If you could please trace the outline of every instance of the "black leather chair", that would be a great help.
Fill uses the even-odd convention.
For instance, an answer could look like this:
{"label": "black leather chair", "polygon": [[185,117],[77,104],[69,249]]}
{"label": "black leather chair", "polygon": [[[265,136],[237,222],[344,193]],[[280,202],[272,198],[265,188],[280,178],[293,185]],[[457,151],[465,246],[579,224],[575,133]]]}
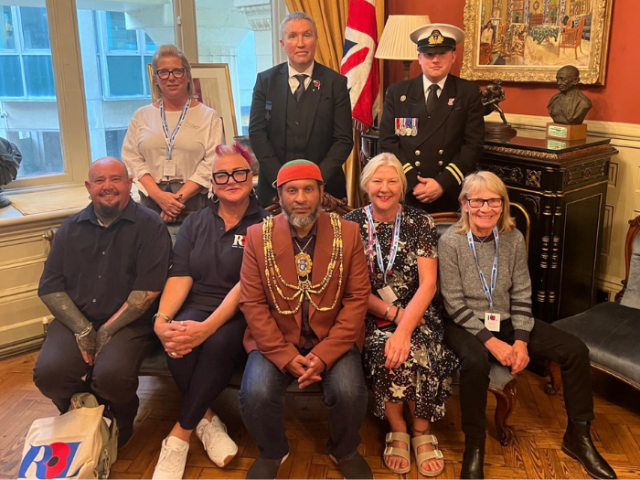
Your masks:
{"label": "black leather chair", "polygon": [[[598,304],[585,312],[554,322],[554,326],[573,334],[585,342],[590,352],[591,366],[623,381],[640,390],[640,237],[640,215],[629,222],[630,226],[625,243],[626,277],[623,281],[623,288],[616,296],[615,301]],[[551,395],[559,391],[561,384],[560,367],[551,361],[548,365],[551,378],[546,390]]]}

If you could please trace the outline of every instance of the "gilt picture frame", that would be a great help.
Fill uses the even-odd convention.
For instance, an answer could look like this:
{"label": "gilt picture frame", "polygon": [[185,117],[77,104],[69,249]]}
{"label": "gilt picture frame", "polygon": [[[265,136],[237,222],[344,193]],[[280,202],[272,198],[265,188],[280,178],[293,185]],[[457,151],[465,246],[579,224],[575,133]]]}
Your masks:
{"label": "gilt picture frame", "polygon": [[466,0],[464,12],[464,24],[466,36],[461,77],[472,80],[492,80],[500,77],[503,81],[524,82],[555,82],[557,69],[566,65],[575,65],[580,72],[581,83],[604,85],[608,52],[613,0]]}
{"label": "gilt picture frame", "polygon": [[[195,63],[191,65],[191,72],[195,89],[195,97],[204,104],[216,110],[221,117],[223,122],[225,144],[233,144],[235,135],[237,137],[237,128],[230,76],[228,64],[207,64]],[[153,84],[153,73],[151,64],[147,65],[150,90],[152,93],[152,101],[155,102],[159,99]]]}

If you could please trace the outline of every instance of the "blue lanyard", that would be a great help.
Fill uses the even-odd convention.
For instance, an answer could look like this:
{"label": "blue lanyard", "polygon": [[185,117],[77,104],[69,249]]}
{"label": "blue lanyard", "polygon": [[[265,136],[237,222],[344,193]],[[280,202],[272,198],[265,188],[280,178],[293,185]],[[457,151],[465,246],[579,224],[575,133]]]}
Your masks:
{"label": "blue lanyard", "polygon": [[171,159],[172,151],[175,141],[175,139],[184,121],[191,104],[191,97],[189,97],[183,108],[180,118],[173,131],[170,135],[166,117],[166,113],[164,108],[163,99],[160,99],[160,103],[159,105],[162,122],[163,133],[165,138],[166,146],[166,159],[169,160]]}
{"label": "blue lanyard", "polygon": [[484,275],[480,267],[471,229],[467,234],[468,243],[475,261],[482,285],[486,297],[489,302],[491,310],[493,307],[493,292],[494,292],[496,283],[498,266],[499,242],[499,236],[497,227],[495,225],[493,229],[494,240],[496,245],[491,277],[491,288],[489,289]]}
{"label": "blue lanyard", "polygon": [[364,209],[369,223],[367,256],[372,278],[375,277],[375,269],[373,261],[373,246],[375,245],[377,260],[380,271],[383,275],[384,284],[387,285],[387,274],[392,272],[392,267],[397,254],[399,244],[400,228],[402,216],[401,208],[399,205],[396,217],[393,238],[387,268],[384,268],[382,253],[371,211],[372,207],[369,205]]}

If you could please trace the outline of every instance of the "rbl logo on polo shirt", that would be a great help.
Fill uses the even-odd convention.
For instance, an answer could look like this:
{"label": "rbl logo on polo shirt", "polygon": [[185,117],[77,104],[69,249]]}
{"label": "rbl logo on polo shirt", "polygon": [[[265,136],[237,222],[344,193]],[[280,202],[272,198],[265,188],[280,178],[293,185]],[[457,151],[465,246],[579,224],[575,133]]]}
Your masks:
{"label": "rbl logo on polo shirt", "polygon": [[234,241],[232,247],[237,248],[244,248],[246,240],[246,235],[234,235]]}

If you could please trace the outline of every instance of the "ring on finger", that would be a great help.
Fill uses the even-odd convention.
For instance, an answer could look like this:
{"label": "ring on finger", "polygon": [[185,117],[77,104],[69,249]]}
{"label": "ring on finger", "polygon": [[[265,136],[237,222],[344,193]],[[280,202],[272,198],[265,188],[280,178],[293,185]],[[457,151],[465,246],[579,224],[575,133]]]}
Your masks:
{"label": "ring on finger", "polygon": [[169,354],[173,357],[176,357],[177,353],[176,355],[176,352],[172,352]]}
{"label": "ring on finger", "polygon": [[180,325],[183,326],[184,326],[183,321],[180,321]]}

